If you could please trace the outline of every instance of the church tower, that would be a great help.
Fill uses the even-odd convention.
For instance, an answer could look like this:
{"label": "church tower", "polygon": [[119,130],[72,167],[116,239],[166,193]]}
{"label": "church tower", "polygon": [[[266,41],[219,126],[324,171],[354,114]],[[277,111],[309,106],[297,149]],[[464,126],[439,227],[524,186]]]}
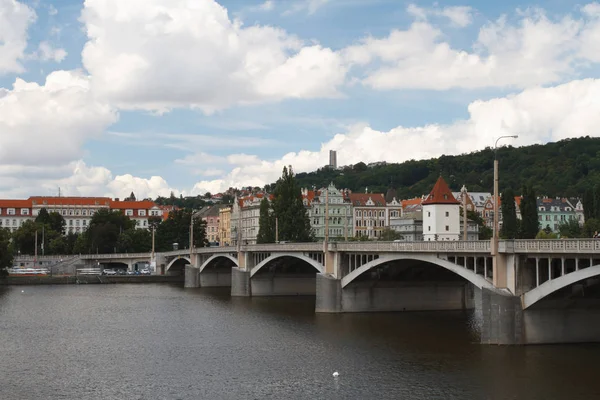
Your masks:
{"label": "church tower", "polygon": [[423,235],[424,241],[438,241],[459,240],[460,236],[460,203],[456,200],[444,179],[440,176],[430,193],[422,203],[423,221]]}

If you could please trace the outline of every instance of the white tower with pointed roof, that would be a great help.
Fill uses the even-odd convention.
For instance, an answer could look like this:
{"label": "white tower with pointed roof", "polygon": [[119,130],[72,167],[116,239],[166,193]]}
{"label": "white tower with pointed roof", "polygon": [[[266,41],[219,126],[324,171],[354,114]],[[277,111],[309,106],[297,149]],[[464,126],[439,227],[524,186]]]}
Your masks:
{"label": "white tower with pointed roof", "polygon": [[460,239],[460,204],[453,195],[444,179],[440,175],[431,192],[422,203],[423,219],[423,237],[424,241],[454,241]]}

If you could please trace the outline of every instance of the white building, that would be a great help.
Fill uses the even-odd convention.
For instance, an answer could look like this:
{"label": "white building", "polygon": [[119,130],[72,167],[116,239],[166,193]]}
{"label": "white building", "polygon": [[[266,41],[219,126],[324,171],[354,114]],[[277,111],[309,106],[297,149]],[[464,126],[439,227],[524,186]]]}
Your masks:
{"label": "white building", "polygon": [[440,175],[431,192],[422,203],[423,215],[423,240],[430,241],[459,240],[460,236],[460,204],[453,195],[444,179]]}
{"label": "white building", "polygon": [[232,210],[231,217],[231,232],[230,237],[233,245],[237,245],[239,239],[242,244],[255,244],[259,230],[260,208],[260,204],[265,195],[262,192],[257,194],[235,199]]}
{"label": "white building", "polygon": [[[308,211],[309,218],[315,237],[319,241],[325,240],[325,230],[327,225],[329,233],[328,240],[332,241],[339,240],[343,240],[353,236],[353,226],[352,207],[348,195],[344,192],[339,190],[331,183],[327,188],[323,188],[317,191],[302,190],[303,202]],[[326,211],[328,212],[328,224],[325,220],[327,216]]]}

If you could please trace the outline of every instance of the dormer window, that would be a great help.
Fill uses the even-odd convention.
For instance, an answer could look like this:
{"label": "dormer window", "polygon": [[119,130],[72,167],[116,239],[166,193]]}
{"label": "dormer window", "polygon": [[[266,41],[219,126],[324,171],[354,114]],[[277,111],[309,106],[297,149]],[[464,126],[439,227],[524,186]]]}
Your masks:
{"label": "dormer window", "polygon": [[448,195],[446,194],[444,194],[444,199],[447,200],[448,199]]}

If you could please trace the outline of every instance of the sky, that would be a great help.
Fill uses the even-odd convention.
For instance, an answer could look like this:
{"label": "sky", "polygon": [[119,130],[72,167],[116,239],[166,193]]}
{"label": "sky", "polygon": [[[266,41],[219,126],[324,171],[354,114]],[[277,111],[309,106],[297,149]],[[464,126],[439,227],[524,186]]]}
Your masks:
{"label": "sky", "polygon": [[516,146],[550,142],[572,137],[600,136],[600,3],[563,0],[513,1],[289,0],[0,0],[0,198],[23,198],[39,195],[88,196],[124,197],[133,191],[138,198],[216,193],[231,187],[259,186],[276,181],[285,165],[292,165],[295,172],[312,171],[327,164],[329,150],[337,150],[338,165],[380,161],[396,162],[465,153],[493,146],[497,136],[519,135],[500,143]]}

